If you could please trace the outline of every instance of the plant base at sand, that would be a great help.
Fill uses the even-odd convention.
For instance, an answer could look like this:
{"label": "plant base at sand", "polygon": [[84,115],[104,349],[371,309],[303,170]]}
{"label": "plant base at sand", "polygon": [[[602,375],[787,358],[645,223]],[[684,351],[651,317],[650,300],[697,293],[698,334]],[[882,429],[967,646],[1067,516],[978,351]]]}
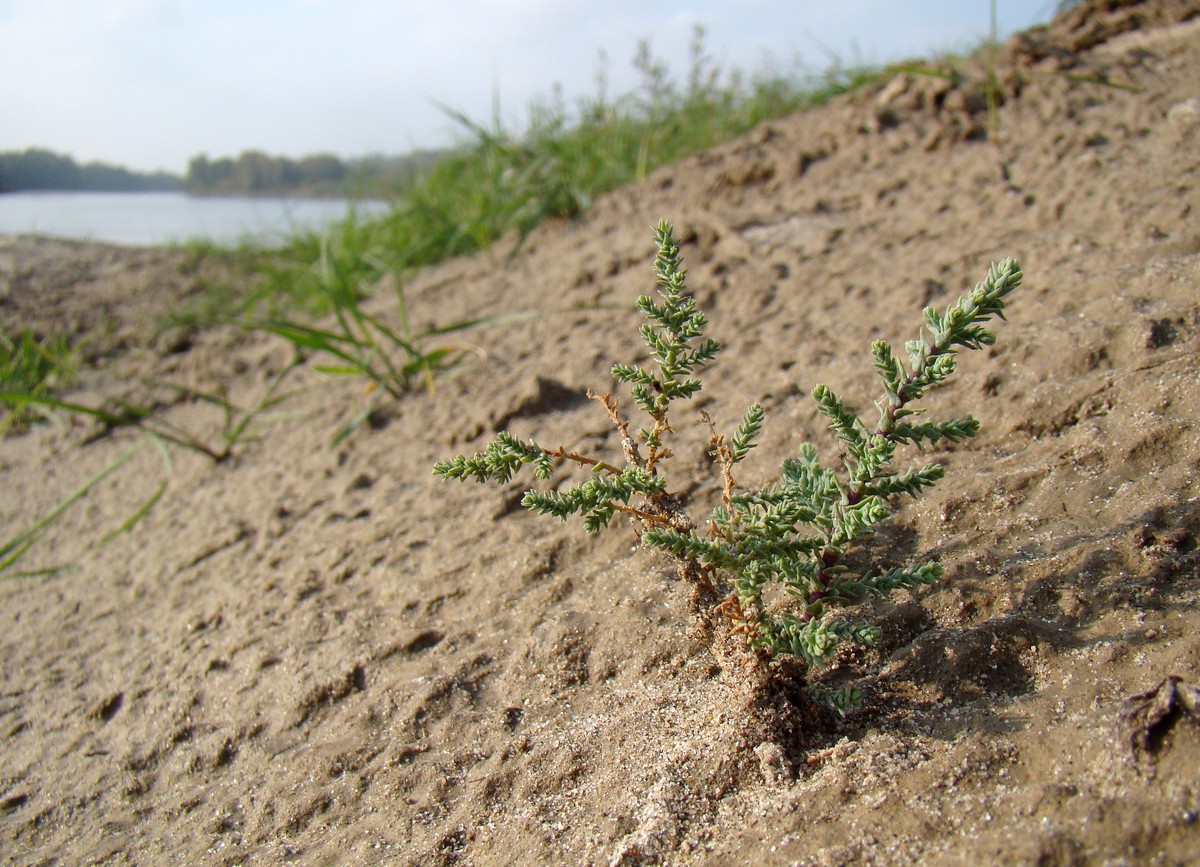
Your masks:
{"label": "plant base at sand", "polygon": [[[762,405],[749,406],[731,437],[714,432],[708,446],[721,487],[722,503],[701,527],[688,515],[683,498],[671,490],[662,468],[670,456],[671,408],[702,390],[696,374],[720,352],[721,344],[703,335],[707,320],[687,291],[682,264],[670,224],[663,222],[656,227],[658,299],[643,295],[636,304],[647,320],[640,328],[654,362],[651,366],[614,364],[613,379],[630,386],[633,401],[648,421],[634,433],[611,394],[588,394],[600,404],[621,436],[622,456],[617,462],[523,441],[504,431],[482,452],[437,463],[433,472],[446,478],[507,483],[527,463],[539,479],[548,479],[558,465],[573,464],[588,472],[585,480],[558,490],[528,489],[521,502],[530,510],[562,519],[580,515],[588,533],[609,525],[618,514],[629,517],[644,544],[665,550],[678,561],[680,576],[692,583],[703,606],[727,615],[760,658],[774,665],[791,656],[809,665],[827,661],[841,642],[877,643],[879,627],[846,618],[842,610],[865,599],[935,582],[943,573],[938,563],[881,564],[857,571],[849,565],[850,556],[876,526],[894,513],[898,498],[919,494],[943,477],[943,467],[933,463],[898,470],[893,463],[898,448],[964,440],[977,434],[979,423],[969,415],[938,422],[920,421],[916,402],[955,373],[957,351],[993,344],[995,335],[980,323],[1003,313],[1006,298],[1023,277],[1013,259],[992,265],[985,279],[942,313],[926,307],[922,332],[905,344],[907,365],[895,356],[887,341],[875,341],[870,350],[885,391],[877,401],[878,419],[871,425],[846,409],[844,402],[825,385],[817,385],[811,395],[844,449],[840,468],[826,467],[809,443],[783,465],[778,483],[760,491],[740,491],[733,473],[758,442],[766,418]],[[853,687],[834,699],[841,706],[856,701]]]}

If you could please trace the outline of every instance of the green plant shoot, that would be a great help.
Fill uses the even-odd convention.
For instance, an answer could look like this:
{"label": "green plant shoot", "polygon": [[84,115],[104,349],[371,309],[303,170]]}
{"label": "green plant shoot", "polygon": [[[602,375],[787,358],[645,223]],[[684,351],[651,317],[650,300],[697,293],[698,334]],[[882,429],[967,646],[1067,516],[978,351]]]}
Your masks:
{"label": "green plant shoot", "polygon": [[996,336],[982,324],[1003,314],[1007,297],[1024,276],[1012,258],[993,265],[984,280],[941,313],[926,307],[922,331],[905,345],[907,365],[896,357],[887,341],[875,341],[870,352],[883,385],[875,424],[864,423],[827,385],[816,385],[811,396],[844,449],[841,467],[824,466],[812,444],[802,445],[797,456],[784,462],[778,482],[760,491],[740,491],[733,470],[756,447],[766,419],[762,405],[749,406],[731,438],[714,433],[708,447],[722,481],[722,501],[701,529],[687,514],[681,497],[670,490],[661,469],[671,454],[665,440],[674,431],[668,416],[677,403],[694,397],[703,387],[697,373],[717,356],[721,345],[703,335],[707,321],[686,289],[686,277],[669,222],[656,226],[658,298],[641,297],[636,304],[647,320],[640,328],[654,362],[651,366],[615,364],[612,377],[631,386],[633,401],[649,421],[633,436],[612,395],[595,396],[621,435],[624,466],[502,434],[482,452],[437,463],[433,472],[445,478],[507,483],[527,463],[537,478],[546,479],[564,462],[591,470],[584,482],[557,491],[527,490],[522,501],[529,510],[563,519],[579,514],[588,533],[601,529],[620,513],[631,519],[644,544],[666,551],[678,561],[680,575],[694,584],[699,599],[730,616],[762,658],[775,664],[787,655],[810,665],[827,662],[840,642],[877,643],[880,628],[845,617],[845,609],[869,598],[936,582],[943,574],[937,562],[852,567],[853,555],[877,525],[895,513],[899,497],[919,495],[943,477],[943,466],[933,463],[900,469],[893,464],[899,447],[962,441],[977,434],[979,423],[969,416],[934,422],[916,420],[923,410],[913,405],[955,372],[958,351],[992,345]]}

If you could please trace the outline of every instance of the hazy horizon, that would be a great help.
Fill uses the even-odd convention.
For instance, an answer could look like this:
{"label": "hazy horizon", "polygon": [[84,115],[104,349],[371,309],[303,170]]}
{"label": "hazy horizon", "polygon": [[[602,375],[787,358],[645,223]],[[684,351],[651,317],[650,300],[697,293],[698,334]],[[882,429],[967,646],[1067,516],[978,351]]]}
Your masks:
{"label": "hazy horizon", "polygon": [[[706,28],[705,52],[723,69],[752,74],[769,67],[790,70],[796,61],[816,73],[834,64],[880,63],[970,48],[988,35],[988,0],[927,0],[907,4],[902,16],[888,0],[852,0],[839,4],[777,0],[727,4],[711,2],[645,4],[622,0],[603,5],[549,0],[459,0],[434,6],[383,0],[265,0],[251,5],[231,0],[9,0],[0,7],[0,76],[19,85],[0,92],[0,152],[42,147],[85,163],[99,161],[143,172],[186,173],[188,159],[203,153],[214,159],[253,150],[292,158],[326,151],[346,160],[374,154],[393,155],[453,144],[457,131],[439,103],[486,122],[497,100],[504,123],[522,129],[532,100],[549,98],[558,84],[567,103],[595,95],[603,51],[609,97],[632,91],[639,80],[631,62],[642,38],[677,80],[686,80],[693,29],[698,23]],[[1002,36],[1050,19],[1055,0],[997,0],[998,31]]]}

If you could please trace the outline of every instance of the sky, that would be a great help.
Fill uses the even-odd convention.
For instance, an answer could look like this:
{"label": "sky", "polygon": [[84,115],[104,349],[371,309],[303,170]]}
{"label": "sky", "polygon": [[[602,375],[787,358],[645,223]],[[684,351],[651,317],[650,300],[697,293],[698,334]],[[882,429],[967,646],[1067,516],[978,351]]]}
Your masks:
{"label": "sky", "polygon": [[[86,162],[97,160],[144,171],[183,173],[193,155],[235,156],[247,148],[294,157],[326,151],[344,158],[379,153],[392,155],[450,144],[462,136],[441,105],[488,122],[497,103],[505,125],[520,130],[532,100],[549,98],[557,84],[568,102],[597,94],[597,74],[604,70],[609,96],[631,91],[639,82],[632,61],[642,39],[682,82],[689,68],[689,48],[696,24],[706,27],[705,50],[722,69],[756,73],[768,68],[822,71],[832,64],[879,63],[973,47],[989,33],[989,0],[747,0],[724,2],[633,0],[240,0],[0,0],[0,152],[41,146]],[[1052,18],[1056,0],[996,0],[999,32],[1003,35]]]}

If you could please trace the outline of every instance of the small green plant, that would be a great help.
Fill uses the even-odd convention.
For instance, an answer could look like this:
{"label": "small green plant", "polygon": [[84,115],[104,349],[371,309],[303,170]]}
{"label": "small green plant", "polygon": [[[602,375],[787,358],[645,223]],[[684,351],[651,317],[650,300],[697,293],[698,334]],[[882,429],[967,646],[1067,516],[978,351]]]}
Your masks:
{"label": "small green plant", "polygon": [[321,328],[296,319],[278,318],[263,320],[248,320],[244,323],[248,328],[273,333],[289,341],[301,352],[319,352],[331,357],[336,361],[317,365],[316,369],[325,374],[363,377],[397,398],[420,384],[431,386],[434,373],[455,362],[455,347],[439,347],[425,351],[418,344],[428,333],[413,334],[408,328],[402,289],[396,286],[401,315],[400,328],[394,328],[380,318],[364,310],[357,294],[330,293],[336,325],[332,328]]}
{"label": "small green plant", "polygon": [[[220,445],[210,446],[180,428],[165,428],[170,433],[178,432],[178,438],[162,437],[208,455],[218,462],[232,456],[238,445],[252,440],[251,428],[255,421],[264,419],[269,412],[293,396],[296,391],[280,393],[279,389],[287,378],[303,361],[303,356],[298,352],[272,379],[254,403],[245,407],[234,404],[229,398],[228,391],[223,383],[212,393],[165,381],[150,381],[146,384],[173,391],[183,399],[208,404],[222,411],[222,425],[218,436]],[[162,436],[161,431],[147,421],[152,417],[136,406],[133,419],[153,434]],[[157,420],[160,428],[165,422]]]}
{"label": "small green plant", "polygon": [[[0,392],[19,392],[42,396],[49,395],[69,382],[74,372],[74,354],[65,339],[53,337],[39,339],[30,331],[26,330],[14,338],[0,333]],[[20,430],[36,418],[36,408],[28,405],[11,407],[0,419],[0,435],[9,430]]]}
{"label": "small green plant", "polygon": [[[412,329],[401,273],[360,250],[344,251],[341,246],[325,243],[315,267],[314,291],[324,300],[319,306],[332,312],[333,325],[323,328],[295,318],[244,319],[243,326],[275,334],[289,341],[300,353],[317,352],[331,357],[334,362],[317,365],[316,370],[330,375],[364,377],[372,386],[397,398],[420,387],[433,391],[435,376],[452,368],[476,347],[463,343],[426,344],[432,339],[489,325],[513,320],[530,314],[515,313],[469,319],[419,330]],[[363,305],[368,296],[365,281],[390,273],[395,300],[396,325],[367,311]]]}
{"label": "small green plant", "polygon": [[201,453],[219,464],[233,455],[236,445],[247,440],[250,424],[267,410],[279,404],[289,396],[276,393],[284,380],[302,359],[298,356],[277,374],[258,401],[249,408],[239,407],[230,402],[223,389],[218,393],[208,393],[166,382],[152,382],[147,384],[170,389],[185,398],[217,406],[224,413],[219,445],[215,444],[155,414],[152,408],[116,398],[99,407],[64,400],[38,390],[0,391],[0,406],[7,405],[15,411],[33,408],[45,413],[55,410],[93,419],[101,424],[101,435],[122,428],[137,429],[155,438]]}
{"label": "small green plant", "polygon": [[482,452],[437,463],[433,472],[448,479],[507,482],[527,463],[538,479],[548,479],[560,464],[575,464],[590,471],[586,481],[558,490],[527,490],[521,502],[532,511],[557,517],[582,516],[586,532],[596,532],[619,514],[631,518],[644,544],[665,550],[678,561],[680,574],[697,588],[697,598],[729,616],[764,660],[777,661],[788,654],[810,665],[827,661],[841,641],[875,644],[880,628],[843,617],[838,611],[870,597],[931,583],[943,575],[939,564],[856,566],[854,556],[874,527],[894,513],[899,495],[916,496],[943,476],[943,467],[933,463],[901,470],[892,468],[897,447],[960,441],[976,434],[979,422],[969,416],[935,423],[918,421],[914,403],[954,374],[957,351],[993,344],[995,335],[980,323],[1003,314],[1006,296],[1019,284],[1023,274],[1011,258],[991,267],[986,279],[942,313],[926,307],[923,332],[906,344],[907,368],[884,340],[872,344],[873,363],[884,384],[875,425],[867,425],[825,385],[815,386],[811,395],[845,450],[840,468],[822,466],[814,446],[803,444],[796,458],[785,461],[779,482],[761,491],[739,491],[733,472],[757,444],[766,417],[762,405],[751,405],[731,438],[713,433],[708,450],[721,477],[721,503],[701,528],[688,515],[682,498],[670,490],[661,468],[671,454],[666,440],[674,430],[669,414],[675,403],[692,398],[703,386],[695,374],[716,357],[721,345],[703,335],[707,320],[686,290],[685,275],[670,224],[663,222],[656,227],[658,299],[642,296],[636,304],[648,320],[640,328],[654,361],[654,366],[615,364],[613,379],[630,385],[633,401],[649,421],[634,435],[611,395],[588,394],[601,404],[621,436],[623,462],[617,463],[524,441],[504,431]]}

